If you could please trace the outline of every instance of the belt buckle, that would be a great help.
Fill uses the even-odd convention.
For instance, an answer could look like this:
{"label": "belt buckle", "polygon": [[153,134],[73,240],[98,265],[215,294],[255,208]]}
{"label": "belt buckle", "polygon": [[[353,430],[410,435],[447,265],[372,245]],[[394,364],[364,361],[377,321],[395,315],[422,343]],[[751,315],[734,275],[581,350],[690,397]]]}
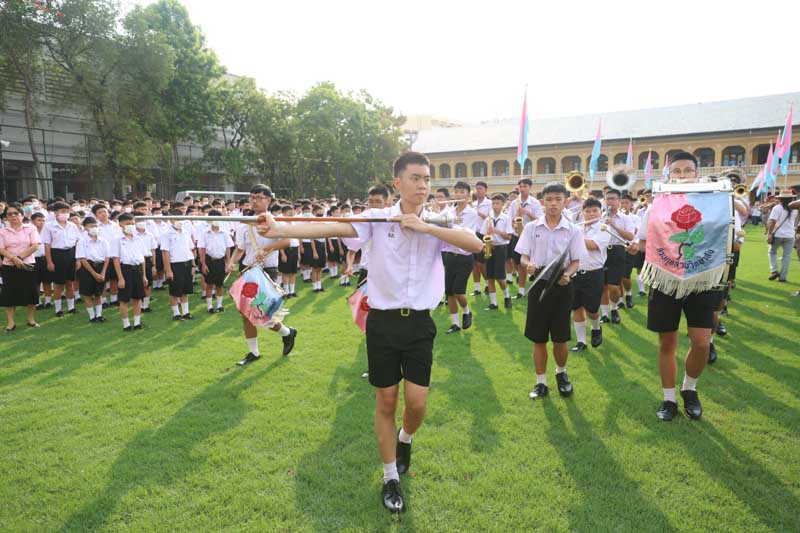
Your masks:
{"label": "belt buckle", "polygon": [[400,316],[403,317],[409,317],[411,312],[410,308],[401,308],[400,311]]}

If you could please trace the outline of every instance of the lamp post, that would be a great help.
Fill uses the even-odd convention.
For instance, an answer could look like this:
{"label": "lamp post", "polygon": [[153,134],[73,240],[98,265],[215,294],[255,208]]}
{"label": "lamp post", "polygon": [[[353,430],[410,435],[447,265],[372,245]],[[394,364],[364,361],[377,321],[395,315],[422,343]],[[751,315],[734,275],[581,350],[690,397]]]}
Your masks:
{"label": "lamp post", "polygon": [[9,141],[0,139],[0,191],[2,194],[2,198],[6,200],[6,182],[5,169],[4,162],[3,149],[7,149],[11,144]]}

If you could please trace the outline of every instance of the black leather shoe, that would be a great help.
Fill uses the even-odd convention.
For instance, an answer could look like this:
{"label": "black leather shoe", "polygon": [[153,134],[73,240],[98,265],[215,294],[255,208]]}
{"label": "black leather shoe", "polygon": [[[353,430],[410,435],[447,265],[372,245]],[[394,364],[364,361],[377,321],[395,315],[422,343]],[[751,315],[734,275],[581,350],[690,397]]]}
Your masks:
{"label": "black leather shoe", "polygon": [[184,320],[183,316],[179,315],[173,315],[172,321],[182,321]]}
{"label": "black leather shoe", "polygon": [[132,330],[132,326],[126,326],[128,327],[123,327],[123,331],[126,332],[131,332]]}
{"label": "black leather shoe", "polygon": [[769,280],[771,281],[776,279],[779,277],[779,273],[777,272],[772,272],[768,279]]}
{"label": "black leather shoe", "polygon": [[106,322],[106,319],[102,316],[97,316],[95,319],[96,322],[98,323],[102,323]]}
{"label": "black leather shoe", "polygon": [[96,317],[94,318],[90,318],[89,321],[91,323],[95,323],[97,322],[97,318]]}
{"label": "black leather shoe", "polygon": [[592,329],[591,332],[591,345],[594,349],[602,344],[602,327],[596,330]]}
{"label": "black leather shoe", "polygon": [[215,312],[214,308],[213,307],[211,308],[207,308],[207,313],[210,314],[214,314]]}
{"label": "black leather shoe", "polygon": [[578,352],[583,351],[587,349],[587,345],[586,344],[582,342],[578,342],[576,345],[571,348],[570,349],[571,352]]}
{"label": "black leather shoe", "polygon": [[44,304],[40,303],[35,306],[35,310],[41,310],[45,308]]}
{"label": "black leather shoe", "polygon": [[618,310],[615,309],[610,311],[610,315],[611,321],[614,324],[620,324],[621,322],[621,318]]}
{"label": "black leather shoe", "polygon": [[566,397],[571,396],[573,392],[573,386],[569,380],[566,372],[556,374],[557,387],[561,396]]}
{"label": "black leather shoe", "polygon": [[600,323],[602,324],[606,324],[610,322],[610,320],[608,316],[602,316],[600,319]]}
{"label": "black leather shoe", "polygon": [[702,408],[696,391],[692,390],[682,390],[681,393],[684,403],[684,410],[686,415],[691,419],[696,420],[701,418],[702,414]]}
{"label": "black leather shoe", "polygon": [[318,292],[325,292],[325,291],[324,287],[322,287],[318,289]]}
{"label": "black leather shoe", "polygon": [[511,309],[512,307],[512,301],[510,297],[506,297],[505,299],[504,297],[504,305],[505,309]]}
{"label": "black leather shoe", "polygon": [[643,291],[639,291],[638,295],[641,297],[647,296],[645,295],[647,294]]}
{"label": "black leather shoe", "polygon": [[480,290],[476,290],[471,293],[473,297],[474,296],[479,296],[481,295],[481,291]]}
{"label": "black leather shoe", "polygon": [[249,364],[260,359],[260,356],[257,356],[250,352],[246,355],[244,359],[238,362],[237,361],[237,365],[242,366],[248,365]]}
{"label": "black leather shoe", "polygon": [[723,336],[727,335],[727,329],[724,325],[721,320],[720,320],[716,329],[716,333],[721,336]]}
{"label": "black leather shoe", "polygon": [[[402,475],[409,471],[411,460],[411,451],[412,443],[402,443],[398,438],[396,449],[396,464],[398,473]],[[399,438],[399,431],[398,436]]]}
{"label": "black leather shoe", "polygon": [[717,352],[713,342],[711,342],[709,348],[708,363],[711,364],[715,363],[717,359]]}
{"label": "black leather shoe", "polygon": [[295,328],[289,328],[290,332],[288,336],[283,337],[283,350],[282,354],[285,356],[289,355],[293,349],[295,344],[295,340],[298,332]]}
{"label": "black leather shoe", "polygon": [[486,309],[485,307],[485,311],[492,311],[497,310],[500,308],[495,304],[490,304]]}
{"label": "black leather shoe", "polygon": [[466,330],[467,329],[472,326],[472,313],[470,312],[471,313],[466,313],[462,315],[462,329]]}
{"label": "black leather shoe", "polygon": [[521,293],[518,292],[516,296],[513,298],[519,300],[524,298],[525,296]]}
{"label": "black leather shoe", "polygon": [[185,320],[190,320],[194,318],[192,314],[191,313],[187,313],[182,316],[182,318]]}
{"label": "black leather shoe", "polygon": [[106,302],[102,304],[102,308],[105,309],[107,309],[109,306],[108,302]]}
{"label": "black leather shoe", "polygon": [[149,307],[145,307],[147,308],[142,308],[141,311],[143,313],[148,313],[152,312],[152,309]]}
{"label": "black leather shoe", "polygon": [[223,313],[225,311],[224,307],[217,307],[215,310],[216,313]]}
{"label": "black leather shoe", "polygon": [[633,308],[635,304],[634,303],[632,296],[633,295],[626,295],[625,298],[625,304],[628,309]]}
{"label": "black leather shoe", "polygon": [[445,332],[448,334],[449,334],[461,331],[461,329],[458,325],[454,324]]}
{"label": "black leather shoe", "polygon": [[541,399],[548,395],[549,391],[548,386],[542,383],[537,383],[533,390],[529,394],[529,398],[536,400],[537,399]]}
{"label": "black leather shoe", "polygon": [[406,510],[403,498],[401,492],[399,480],[389,480],[383,484],[382,491],[382,498],[384,507],[392,513],[400,513]]}
{"label": "black leather shoe", "polygon": [[144,329],[144,325],[140,323],[140,324],[133,326],[133,329],[136,330],[140,330]]}
{"label": "black leather shoe", "polygon": [[675,402],[664,400],[656,413],[659,420],[666,422],[670,421],[674,418],[677,413],[677,405]]}
{"label": "black leather shoe", "polygon": [[75,308],[74,308],[67,311],[67,314],[75,314],[77,313],[77,309]]}
{"label": "black leather shoe", "polygon": [[55,313],[55,316],[59,318],[63,317],[64,313],[61,311],[59,311]]}

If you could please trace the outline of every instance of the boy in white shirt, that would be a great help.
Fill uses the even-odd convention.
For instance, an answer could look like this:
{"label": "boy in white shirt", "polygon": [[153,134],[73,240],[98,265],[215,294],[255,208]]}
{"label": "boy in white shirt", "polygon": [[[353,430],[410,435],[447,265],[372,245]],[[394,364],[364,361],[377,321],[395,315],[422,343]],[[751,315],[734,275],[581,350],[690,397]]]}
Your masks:
{"label": "boy in white shirt", "polygon": [[105,239],[99,236],[99,230],[97,226],[97,220],[93,217],[88,217],[82,222],[87,234],[78,244],[76,251],[76,259],[82,267],[78,272],[78,279],[81,293],[83,294],[84,302],[91,323],[100,323],[105,322],[103,315],[102,298],[105,288],[105,277],[108,266],[110,249],[109,244]]}
{"label": "boy in white shirt", "polygon": [[[231,271],[228,265],[230,258],[230,248],[234,243],[228,232],[223,229],[221,222],[211,221],[204,231],[198,233],[197,246],[201,272],[205,280],[205,294],[207,306],[207,312],[211,314],[223,312],[223,286],[226,275]],[[222,216],[218,210],[214,209],[209,212],[209,216]],[[213,305],[212,294],[216,293],[216,310]]]}
{"label": "boy in white shirt", "polygon": [[[110,257],[112,258],[117,275],[118,294],[120,305],[120,314],[125,332],[143,329],[141,322],[141,306],[144,295],[144,289],[148,283],[144,270],[145,260],[145,240],[137,238],[133,214],[123,212],[118,219],[123,235],[119,237],[111,244]],[[134,321],[132,326],[129,319],[128,303],[133,301]]]}

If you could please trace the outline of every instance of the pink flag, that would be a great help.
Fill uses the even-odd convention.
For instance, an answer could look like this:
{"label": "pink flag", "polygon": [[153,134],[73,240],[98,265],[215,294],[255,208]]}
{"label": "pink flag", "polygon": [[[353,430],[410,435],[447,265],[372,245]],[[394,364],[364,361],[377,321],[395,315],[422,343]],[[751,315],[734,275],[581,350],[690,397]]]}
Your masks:
{"label": "pink flag", "polygon": [[249,268],[234,283],[228,291],[242,316],[255,326],[269,327],[287,313],[282,311],[283,301],[279,287],[268,277],[261,268]]}
{"label": "pink flag", "polygon": [[367,287],[367,283],[366,281],[347,299],[351,309],[352,318],[362,332],[366,333],[366,320],[370,309],[368,304]]}
{"label": "pink flag", "polygon": [[648,151],[648,154],[646,162],[644,171],[645,183],[645,187],[650,190],[651,187],[651,176],[652,166],[651,155],[651,151]]}
{"label": "pink flag", "polygon": [[633,154],[632,139],[630,139],[628,149],[627,148],[626,166],[633,166]]}

